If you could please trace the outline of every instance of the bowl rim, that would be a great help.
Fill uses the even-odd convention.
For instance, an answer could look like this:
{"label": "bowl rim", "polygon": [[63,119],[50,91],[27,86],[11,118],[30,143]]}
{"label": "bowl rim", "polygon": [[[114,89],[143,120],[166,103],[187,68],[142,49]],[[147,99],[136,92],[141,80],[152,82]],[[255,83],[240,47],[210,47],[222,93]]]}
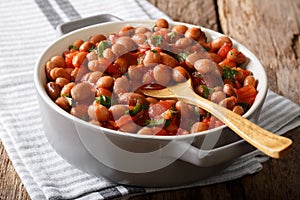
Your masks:
{"label": "bowl rim", "polygon": [[[183,140],[190,139],[194,137],[201,136],[208,134],[211,132],[220,131],[227,127],[226,125],[200,132],[191,134],[183,135],[162,136],[158,135],[140,135],[132,133],[123,132],[102,127],[92,124],[76,117],[65,111],[55,104],[55,102],[50,98],[46,92],[45,88],[44,83],[41,83],[40,76],[41,70],[44,70],[45,63],[40,63],[47,54],[49,49],[73,35],[81,33],[95,28],[99,28],[111,25],[123,25],[138,24],[143,25],[151,23],[154,24],[156,20],[126,20],[122,21],[107,22],[88,26],[71,32],[59,37],[50,43],[42,52],[39,56],[35,64],[34,71],[34,85],[37,92],[44,102],[59,114],[67,118],[88,128],[92,128],[100,131],[99,132],[116,134],[123,137],[127,137],[128,136],[133,138],[144,139],[167,140]],[[242,117],[248,118],[258,109],[262,106],[268,90],[267,77],[266,73],[262,64],[252,52],[242,44],[232,38],[228,36],[232,41],[234,46],[238,46],[243,49],[243,54],[244,52],[247,57],[251,57],[250,61],[253,61],[260,70],[260,76],[264,78],[259,80],[260,87],[254,103],[251,107]],[[215,37],[224,36],[224,34],[218,32],[204,27],[186,23],[173,21],[169,21],[169,25],[185,25],[188,27],[199,27],[210,38],[211,36]]]}

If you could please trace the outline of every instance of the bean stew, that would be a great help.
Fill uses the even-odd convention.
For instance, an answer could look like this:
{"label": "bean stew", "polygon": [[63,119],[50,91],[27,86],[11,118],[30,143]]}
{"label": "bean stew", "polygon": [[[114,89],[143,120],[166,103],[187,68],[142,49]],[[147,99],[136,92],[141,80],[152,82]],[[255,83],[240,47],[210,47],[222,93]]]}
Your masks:
{"label": "bean stew", "polygon": [[248,58],[234,46],[232,41],[228,36],[223,36],[209,40],[205,33],[198,27],[188,27],[184,25],[175,25],[171,27],[166,19],[158,19],[153,27],[141,27],[125,26],[119,32],[106,35],[98,32],[87,40],[78,39],[67,47],[63,54],[54,56],[46,63],[45,70],[47,77],[46,91],[49,96],[59,107],[73,115],[92,124],[106,128],[135,134],[148,135],[184,135],[203,131],[223,125],[223,123],[211,114],[200,108],[175,99],[158,99],[144,95],[139,91],[144,88],[157,89],[167,87],[186,80],[191,77],[194,91],[199,95],[242,115],[251,107],[257,94],[257,81],[251,72],[245,68]]}

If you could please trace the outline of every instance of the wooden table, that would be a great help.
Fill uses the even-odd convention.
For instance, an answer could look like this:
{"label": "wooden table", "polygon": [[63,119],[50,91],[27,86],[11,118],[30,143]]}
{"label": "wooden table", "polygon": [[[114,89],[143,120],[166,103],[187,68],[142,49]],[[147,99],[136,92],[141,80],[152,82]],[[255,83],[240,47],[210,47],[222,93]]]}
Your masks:
{"label": "wooden table", "polygon": [[[300,101],[300,6],[300,0],[190,0],[148,0],[169,15],[172,19],[199,25],[219,31],[232,37],[243,44],[256,54],[264,66],[267,72],[270,89],[290,99],[299,105]],[[160,192],[132,198],[137,200],[144,199],[173,199],[279,199],[300,199],[300,128],[296,128],[285,135],[294,141],[294,145],[292,153],[286,158],[279,160],[271,159],[263,164],[263,170],[258,173],[246,176],[242,178],[224,183],[206,186],[167,192]],[[1,142],[0,144],[0,199],[6,200],[17,199],[25,200],[30,199],[7,155]]]}

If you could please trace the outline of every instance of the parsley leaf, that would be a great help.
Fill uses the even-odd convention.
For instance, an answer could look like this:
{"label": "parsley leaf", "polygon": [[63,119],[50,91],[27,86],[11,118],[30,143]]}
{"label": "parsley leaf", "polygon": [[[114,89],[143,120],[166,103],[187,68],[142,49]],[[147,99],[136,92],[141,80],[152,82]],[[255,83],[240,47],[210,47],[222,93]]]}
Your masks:
{"label": "parsley leaf", "polygon": [[179,63],[180,62],[183,62],[190,53],[188,52],[181,52],[175,55],[175,59],[177,59]]}
{"label": "parsley leaf", "polygon": [[155,36],[151,36],[150,40],[152,45],[157,46],[159,46],[163,44],[163,40],[164,40],[162,36],[160,35],[153,35]]}
{"label": "parsley leaf", "polygon": [[112,101],[111,97],[102,95],[98,96],[100,97],[95,97],[96,102],[100,103],[102,105],[108,108],[112,105]]}
{"label": "parsley leaf", "polygon": [[149,106],[148,104],[143,104],[137,103],[133,109],[129,110],[130,117],[131,116],[135,116],[135,115],[143,110],[148,110]]}
{"label": "parsley leaf", "polygon": [[229,79],[233,81],[235,80],[235,75],[239,73],[238,72],[237,70],[226,67],[223,67],[222,71],[222,75],[223,79]]}
{"label": "parsley leaf", "polygon": [[177,32],[173,31],[171,32],[170,32],[167,34],[169,38],[170,43],[172,43],[174,39],[175,41],[177,34]]}
{"label": "parsley leaf", "polygon": [[74,49],[75,50],[79,50],[79,48],[78,47],[73,45],[69,45],[68,49],[69,47],[69,50]]}
{"label": "parsley leaf", "polygon": [[97,50],[98,52],[98,58],[102,58],[103,56],[103,51],[107,48],[111,47],[112,45],[113,44],[109,41],[104,40],[102,41],[98,44]]}
{"label": "parsley leaf", "polygon": [[202,86],[203,90],[203,97],[207,99],[208,99],[208,96],[215,91],[214,90],[214,89],[209,87],[205,85]]}

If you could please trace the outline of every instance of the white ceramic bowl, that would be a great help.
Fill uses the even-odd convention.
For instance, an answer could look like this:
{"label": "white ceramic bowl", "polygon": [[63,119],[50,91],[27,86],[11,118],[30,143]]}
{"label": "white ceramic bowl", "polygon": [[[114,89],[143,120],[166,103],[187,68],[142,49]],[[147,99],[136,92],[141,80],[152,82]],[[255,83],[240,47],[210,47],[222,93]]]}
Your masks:
{"label": "white ceramic bowl", "polygon": [[[116,32],[126,25],[152,27],[154,21],[130,21],[110,22],[86,27],[72,32],[61,37],[52,43],[41,55],[36,63],[34,74],[34,82],[36,87],[46,135],[50,143],[59,154],[69,162],[75,166],[87,172],[98,176],[105,177],[115,182],[126,184],[142,186],[155,187],[176,186],[194,182],[198,180],[203,179],[219,171],[225,167],[238,157],[255,149],[246,143],[224,126],[198,133],[180,136],[153,136],[139,135],[120,132],[96,126],[75,117],[66,112],[59,107],[50,99],[45,90],[46,78],[44,67],[46,63],[52,56],[61,54],[71,43],[77,39],[87,39],[96,33],[101,33],[108,34],[112,32]],[[267,92],[267,81],[266,74],[263,67],[256,57],[245,47],[233,39],[233,45],[246,55],[250,60],[247,68],[252,71],[255,77],[258,81],[258,94],[253,105],[244,116],[254,122],[258,115]],[[202,28],[209,38],[215,38],[220,36],[221,34],[205,28]],[[180,24],[176,22],[170,22],[171,25]],[[190,27],[194,25],[184,24]]]}

